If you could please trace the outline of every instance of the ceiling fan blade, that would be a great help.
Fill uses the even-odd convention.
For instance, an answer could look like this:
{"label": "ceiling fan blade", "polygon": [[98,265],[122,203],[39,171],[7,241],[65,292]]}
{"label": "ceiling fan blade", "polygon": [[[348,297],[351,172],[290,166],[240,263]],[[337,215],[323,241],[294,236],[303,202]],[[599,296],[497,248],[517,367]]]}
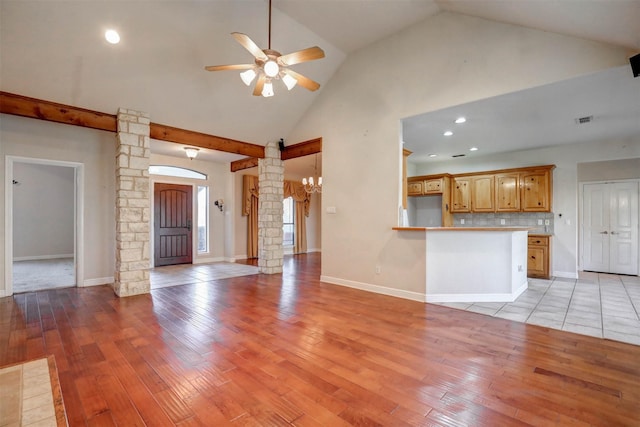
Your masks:
{"label": "ceiling fan blade", "polygon": [[265,61],[269,60],[268,59],[267,55],[258,47],[256,43],[251,40],[248,36],[242,33],[237,32],[233,32],[232,35],[236,40],[256,58]]}
{"label": "ceiling fan blade", "polygon": [[325,57],[324,51],[320,48],[316,46],[305,49],[284,55],[283,55],[278,58],[278,62],[283,66],[292,65],[313,60],[320,59]]}
{"label": "ceiling fan blade", "polygon": [[311,91],[315,91],[320,88],[320,84],[308,78],[301,74],[289,69],[283,71],[288,74],[292,77],[296,79],[299,85]]}
{"label": "ceiling fan blade", "polygon": [[208,71],[212,71],[233,70],[241,70],[250,69],[255,67],[255,64],[236,64],[234,65],[225,65],[207,66],[204,68]]}
{"label": "ceiling fan blade", "polygon": [[262,93],[263,88],[266,80],[266,76],[263,74],[261,74],[256,83],[253,93],[254,96],[260,96]]}

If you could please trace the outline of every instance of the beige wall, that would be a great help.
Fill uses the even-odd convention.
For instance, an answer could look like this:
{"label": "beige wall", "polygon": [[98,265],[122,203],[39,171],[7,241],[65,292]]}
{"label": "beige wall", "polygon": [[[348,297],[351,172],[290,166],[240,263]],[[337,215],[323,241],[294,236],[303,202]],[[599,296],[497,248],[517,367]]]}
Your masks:
{"label": "beige wall", "polygon": [[[323,135],[323,152],[322,275],[324,280],[362,287],[372,286],[382,292],[392,289],[404,292],[424,292],[424,249],[407,234],[390,230],[398,222],[400,163],[400,118],[569,78],[627,63],[626,50],[580,39],[449,13],[441,13],[402,32],[352,54],[322,89],[322,93],[294,131],[286,137],[291,140],[303,140]],[[336,207],[336,214],[326,214],[327,207]],[[408,268],[416,274],[405,274]]]}

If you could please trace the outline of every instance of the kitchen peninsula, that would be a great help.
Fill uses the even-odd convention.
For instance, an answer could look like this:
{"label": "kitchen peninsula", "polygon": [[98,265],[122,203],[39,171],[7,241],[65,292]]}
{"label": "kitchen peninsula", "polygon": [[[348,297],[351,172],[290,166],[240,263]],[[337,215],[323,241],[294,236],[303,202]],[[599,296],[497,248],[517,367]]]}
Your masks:
{"label": "kitchen peninsula", "polygon": [[521,227],[392,227],[400,233],[418,233],[424,237],[426,260],[425,302],[477,302],[481,301],[512,302],[527,288],[527,240],[529,228]]}

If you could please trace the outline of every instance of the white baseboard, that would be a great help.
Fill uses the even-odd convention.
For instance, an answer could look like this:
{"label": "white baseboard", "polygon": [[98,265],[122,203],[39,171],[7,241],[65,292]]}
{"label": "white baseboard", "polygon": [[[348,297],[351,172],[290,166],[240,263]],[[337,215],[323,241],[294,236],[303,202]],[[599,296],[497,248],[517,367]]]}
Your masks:
{"label": "white baseboard", "polygon": [[311,249],[307,249],[307,253],[310,253],[321,252],[321,249],[319,248],[313,248]]}
{"label": "white baseboard", "polygon": [[0,298],[3,297],[9,296],[8,295],[8,294],[6,290],[0,290]]}
{"label": "white baseboard", "polygon": [[565,278],[574,279],[578,279],[578,273],[576,272],[567,272],[557,271],[553,271],[552,274],[553,277]]}
{"label": "white baseboard", "polygon": [[512,293],[486,294],[448,294],[426,295],[426,302],[430,303],[451,302],[514,302],[528,287],[528,282],[526,282]]}
{"label": "white baseboard", "polygon": [[114,278],[112,277],[105,277],[101,278],[97,278],[89,279],[84,279],[82,287],[86,287],[104,285],[110,285],[114,283]]}
{"label": "white baseboard", "polygon": [[44,260],[53,259],[71,258],[74,258],[74,254],[72,253],[70,254],[62,254],[48,255],[32,256],[18,257],[14,257],[13,260],[14,262],[21,261]]}
{"label": "white baseboard", "polygon": [[235,260],[244,260],[248,259],[247,255],[245,254],[243,255],[236,255],[232,258]]}
{"label": "white baseboard", "polygon": [[320,279],[323,282],[357,289],[380,294],[397,297],[414,301],[425,302],[425,294],[403,290],[376,285],[360,282],[343,279],[327,276],[321,276]]}
{"label": "white baseboard", "polygon": [[193,259],[192,264],[199,264],[210,263],[226,261],[224,257],[209,257],[207,258],[201,258]]}

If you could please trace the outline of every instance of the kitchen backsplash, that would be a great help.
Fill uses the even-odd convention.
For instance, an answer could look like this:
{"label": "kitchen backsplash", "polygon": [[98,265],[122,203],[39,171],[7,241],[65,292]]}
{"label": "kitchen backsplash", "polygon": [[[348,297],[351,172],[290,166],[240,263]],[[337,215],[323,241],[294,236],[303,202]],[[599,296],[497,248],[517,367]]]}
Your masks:
{"label": "kitchen backsplash", "polygon": [[[554,234],[554,214],[547,212],[533,212],[531,213],[486,213],[453,214],[454,222],[454,227],[530,227],[536,229],[529,233]],[[548,225],[545,225],[545,221],[548,221]]]}

